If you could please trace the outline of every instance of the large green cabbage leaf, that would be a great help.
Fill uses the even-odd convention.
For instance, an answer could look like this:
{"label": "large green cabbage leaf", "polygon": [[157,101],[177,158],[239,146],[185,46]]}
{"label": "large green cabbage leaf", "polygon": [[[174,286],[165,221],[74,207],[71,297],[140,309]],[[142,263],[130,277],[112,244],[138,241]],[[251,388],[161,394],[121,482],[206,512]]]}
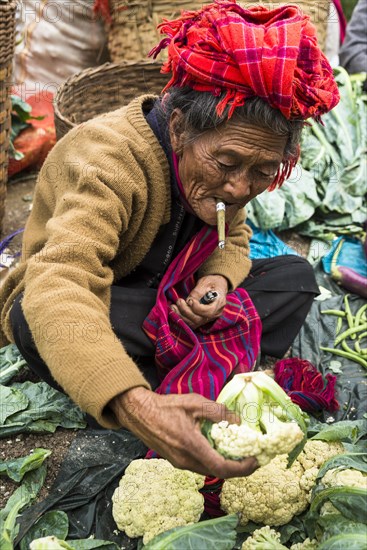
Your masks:
{"label": "large green cabbage leaf", "polygon": [[367,175],[367,106],[366,95],[362,93],[361,81],[357,75],[351,77],[343,68],[339,67],[334,70],[341,97],[339,104],[330,112],[322,117],[322,124],[312,121],[304,129],[301,144],[301,154],[300,163],[280,189],[270,192],[265,192],[254,199],[248,207],[248,215],[250,220],[263,230],[272,229],[282,230],[293,228],[301,234],[316,238],[331,239],[338,233],[353,234],[361,232],[361,225],[367,217],[367,208],[365,199]]}

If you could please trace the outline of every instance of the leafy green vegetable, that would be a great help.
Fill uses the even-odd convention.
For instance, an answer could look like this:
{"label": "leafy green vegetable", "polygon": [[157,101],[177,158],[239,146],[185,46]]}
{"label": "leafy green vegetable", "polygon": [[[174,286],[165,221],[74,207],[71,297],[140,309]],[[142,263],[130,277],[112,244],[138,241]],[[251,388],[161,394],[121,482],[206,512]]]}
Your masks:
{"label": "leafy green vegetable", "polygon": [[44,513],[26,534],[20,542],[20,550],[29,550],[30,547],[35,550],[50,550],[53,548],[64,548],[72,550],[89,550],[101,548],[104,550],[118,550],[119,548],[114,542],[101,540],[92,538],[77,540],[66,540],[69,529],[69,523],[67,514],[63,511],[55,510]]}
{"label": "leafy green vegetable", "polygon": [[340,514],[334,513],[336,514],[329,514],[325,516],[321,516],[318,520],[318,524],[322,529],[322,534],[321,536],[322,540],[326,540],[331,537],[348,533],[354,533],[363,534],[367,537],[367,525],[357,522],[351,520],[344,517]]}
{"label": "leafy green vegetable", "polygon": [[19,525],[16,524],[16,520],[20,512],[35,499],[44,482],[46,474],[46,468],[43,463],[38,469],[30,471],[24,476],[22,485],[14,492],[8,500],[6,506],[0,512],[0,546],[1,550],[13,550],[13,542],[17,535],[19,530]]}
{"label": "leafy green vegetable", "polygon": [[18,96],[16,95],[11,95],[12,108],[11,121],[11,128],[9,150],[9,155],[17,160],[21,160],[24,156],[22,153],[16,150],[13,143],[15,139],[21,132],[23,130],[30,126],[29,122],[32,120],[41,120],[45,117],[41,116],[35,117],[31,115],[32,107]]}
{"label": "leafy green vegetable", "polygon": [[66,541],[62,539],[59,539],[53,535],[49,536],[43,537],[30,541],[29,550],[89,550],[101,548],[104,550],[120,550],[117,544],[109,541],[105,541],[91,538],[89,539],[76,540]]}
{"label": "leafy green vegetable", "polygon": [[15,388],[11,388],[4,386],[0,386],[0,425],[2,425],[6,422],[7,418],[27,408],[29,401],[27,397],[24,393],[19,390]]}
{"label": "leafy green vegetable", "polygon": [[29,546],[29,550],[73,550],[69,544],[63,540],[59,540],[56,536],[50,535],[52,536],[48,536],[36,539],[31,542]]}
{"label": "leafy green vegetable", "polygon": [[341,96],[340,103],[331,111],[322,117],[323,125],[313,121],[303,130],[300,163],[282,187],[270,193],[265,192],[252,200],[248,209],[249,219],[261,229],[277,229],[281,230],[295,227],[299,233],[312,237],[332,240],[336,233],[349,234],[360,233],[362,225],[367,216],[367,209],[364,198],[367,175],[367,150],[366,146],[367,106],[366,97],[363,93],[361,83],[356,79],[352,79],[341,66],[333,70]]}
{"label": "leafy green vegetable", "polygon": [[235,544],[236,538],[236,527],[238,523],[238,518],[236,514],[232,514],[218,518],[204,521],[191,525],[175,528],[160,534],[150,541],[147,545],[143,546],[143,550],[187,550],[191,549],[210,550],[231,550]]}
{"label": "leafy green vegetable", "polygon": [[348,550],[360,550],[366,546],[366,534],[352,533],[354,534],[344,534],[329,538],[318,546],[318,550],[344,550],[348,547]]}
{"label": "leafy green vegetable", "polygon": [[365,489],[354,487],[337,486],[316,491],[311,503],[308,516],[312,519],[318,513],[322,505],[329,500],[338,511],[347,518],[353,521],[364,522],[367,516],[367,495]]}
{"label": "leafy green vegetable", "polygon": [[0,349],[0,384],[6,385],[22,368],[26,366],[26,362],[21,355],[18,349],[13,343]]}
{"label": "leafy green vegetable", "polygon": [[347,453],[366,453],[367,449],[367,444],[366,440],[363,439],[354,444],[350,443],[343,442],[343,445]]}
{"label": "leafy green vegetable", "polygon": [[71,546],[72,550],[90,550],[94,549],[103,548],[103,550],[119,550],[119,546],[115,543],[110,541],[106,541],[97,539],[90,538],[88,539],[72,540],[68,540],[67,543]]}
{"label": "leafy green vegetable", "polygon": [[10,387],[0,386],[0,437],[5,437],[24,432],[54,432],[58,426],[66,428],[84,428],[86,425],[82,411],[65,395],[52,388],[45,382],[34,383],[30,382],[16,383]]}
{"label": "leafy green vegetable", "polygon": [[29,550],[29,544],[34,540],[47,536],[51,533],[60,540],[65,540],[67,536],[69,528],[69,523],[67,514],[63,511],[56,510],[52,511],[49,511],[42,515],[26,534],[20,542],[20,550]]}
{"label": "leafy green vegetable", "polygon": [[360,440],[367,432],[367,423],[365,419],[359,419],[357,420],[351,420],[339,421],[331,424],[319,423],[314,423],[308,427],[308,437],[312,439],[318,439],[326,441],[336,441],[336,440],[349,442],[354,444]]}
{"label": "leafy green vegetable", "polygon": [[338,468],[343,469],[352,468],[367,473],[366,453],[358,453],[353,454],[349,453],[344,454],[338,455],[326,461],[321,468],[318,473],[318,478],[322,478],[327,471],[331,469]]}
{"label": "leafy green vegetable", "polygon": [[39,468],[46,458],[52,454],[50,450],[40,448],[36,448],[30,455],[23,457],[2,462],[0,462],[0,474],[7,474],[10,478],[16,482],[20,482],[25,474],[30,471]]}

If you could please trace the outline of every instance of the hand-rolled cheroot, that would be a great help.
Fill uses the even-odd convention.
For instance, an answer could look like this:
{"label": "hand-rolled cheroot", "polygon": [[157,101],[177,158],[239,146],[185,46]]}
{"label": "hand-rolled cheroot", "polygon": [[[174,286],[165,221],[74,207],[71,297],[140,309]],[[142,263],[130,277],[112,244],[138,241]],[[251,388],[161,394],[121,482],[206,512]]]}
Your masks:
{"label": "hand-rolled cheroot", "polygon": [[217,200],[216,203],[217,220],[218,240],[218,247],[222,250],[225,246],[225,205],[223,201]]}

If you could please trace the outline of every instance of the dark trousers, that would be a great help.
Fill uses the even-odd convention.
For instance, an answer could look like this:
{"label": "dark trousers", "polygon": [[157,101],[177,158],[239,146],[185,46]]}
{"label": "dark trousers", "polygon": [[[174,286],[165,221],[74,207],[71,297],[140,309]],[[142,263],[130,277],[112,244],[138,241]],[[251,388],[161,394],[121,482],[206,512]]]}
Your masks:
{"label": "dark trousers", "polygon": [[[290,346],[302,326],[314,298],[319,292],[312,268],[308,262],[301,257],[291,255],[267,259],[254,260],[250,274],[240,286],[247,290],[261,318],[263,327],[261,343],[261,353],[281,358]],[[155,303],[157,290],[148,288],[129,288],[112,285],[110,316],[114,332],[121,341],[129,355],[133,357],[153,387],[157,387],[157,378],[152,365],[152,359],[154,355],[154,347],[141,328],[143,322]],[[11,310],[10,317],[15,343],[29,366],[39,377],[54,387],[62,391],[52,377],[48,368],[39,355],[31,334],[21,306],[22,294],[15,301]]]}

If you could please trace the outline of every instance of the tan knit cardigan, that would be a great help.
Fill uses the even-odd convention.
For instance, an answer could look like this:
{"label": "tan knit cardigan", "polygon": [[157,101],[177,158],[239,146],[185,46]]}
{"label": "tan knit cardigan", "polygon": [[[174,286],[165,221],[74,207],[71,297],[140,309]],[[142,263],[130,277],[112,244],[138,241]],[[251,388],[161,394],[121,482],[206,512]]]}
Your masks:
{"label": "tan knit cardigan", "polygon": [[[95,417],[105,427],[118,427],[108,405],[109,401],[122,392],[140,385],[150,387],[114,333],[109,320],[110,288],[113,282],[130,273],[142,260],[149,249],[160,227],[170,220],[170,185],[169,164],[164,153],[142,112],[152,104],[154,96],[143,96],[132,101],[128,106],[85,123],[70,131],[51,151],[41,171],[35,188],[34,205],[26,225],[21,263],[8,277],[0,293],[3,344],[13,340],[8,314],[16,296],[24,291],[22,307],[38,350],[56,380],[65,391],[82,409]],[[241,211],[231,226],[225,251],[216,250],[201,268],[200,275],[220,274],[225,275],[234,289],[249,273],[248,244],[250,229],[243,223],[245,212]]]}

